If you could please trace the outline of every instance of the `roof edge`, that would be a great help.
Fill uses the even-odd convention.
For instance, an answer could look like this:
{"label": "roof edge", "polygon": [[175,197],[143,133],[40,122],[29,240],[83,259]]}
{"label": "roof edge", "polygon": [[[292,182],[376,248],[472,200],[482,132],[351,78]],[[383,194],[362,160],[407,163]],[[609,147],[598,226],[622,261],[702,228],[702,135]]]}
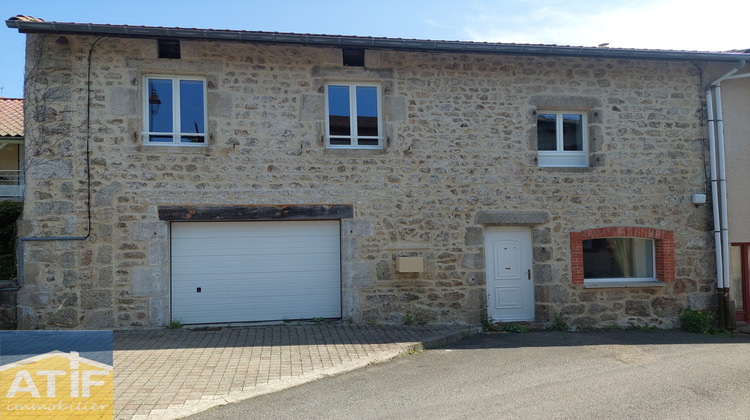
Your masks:
{"label": "roof edge", "polygon": [[277,44],[329,47],[353,47],[377,49],[434,52],[494,54],[504,54],[626,59],[736,62],[743,59],[750,62],[750,53],[738,52],[685,51],[673,50],[630,49],[551,45],[431,40],[335,35],[300,34],[292,33],[165,27],[69,23],[27,19],[9,18],[6,22],[7,27],[18,29],[19,33],[37,33],[83,35],[155,39],[155,38]]}

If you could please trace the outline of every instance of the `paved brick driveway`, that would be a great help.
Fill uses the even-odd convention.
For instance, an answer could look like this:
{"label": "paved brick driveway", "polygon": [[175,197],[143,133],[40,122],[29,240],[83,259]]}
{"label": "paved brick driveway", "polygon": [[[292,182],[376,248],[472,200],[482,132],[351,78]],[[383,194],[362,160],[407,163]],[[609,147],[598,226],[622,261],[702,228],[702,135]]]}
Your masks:
{"label": "paved brick driveway", "polygon": [[248,327],[233,327],[216,330],[147,330],[114,332],[114,385],[115,417],[119,419],[162,419],[175,418],[199,412],[211,407],[274,391],[392,358],[422,346],[427,347],[444,344],[477,331],[466,327],[453,326],[356,326],[332,324],[316,325]]}

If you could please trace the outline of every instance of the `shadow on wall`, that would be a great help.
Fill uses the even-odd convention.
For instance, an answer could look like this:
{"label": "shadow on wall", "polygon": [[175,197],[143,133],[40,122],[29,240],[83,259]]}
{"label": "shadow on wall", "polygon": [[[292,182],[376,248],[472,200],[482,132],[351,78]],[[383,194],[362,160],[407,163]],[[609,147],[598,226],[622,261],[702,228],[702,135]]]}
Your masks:
{"label": "shadow on wall", "polygon": [[17,269],[16,250],[17,234],[16,223],[21,214],[23,206],[21,202],[5,201],[0,201],[0,329],[16,329],[16,321]]}

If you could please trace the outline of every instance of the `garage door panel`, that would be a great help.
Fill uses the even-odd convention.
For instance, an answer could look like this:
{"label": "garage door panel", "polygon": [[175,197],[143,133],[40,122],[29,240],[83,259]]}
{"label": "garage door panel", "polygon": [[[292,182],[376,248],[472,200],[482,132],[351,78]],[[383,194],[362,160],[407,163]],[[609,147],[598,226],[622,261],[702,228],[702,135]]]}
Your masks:
{"label": "garage door panel", "polygon": [[338,220],[290,222],[196,222],[172,224],[172,318],[185,323],[237,322],[325,317],[336,318],[341,316],[340,253],[340,237]]}
{"label": "garage door panel", "polygon": [[[291,307],[287,311],[311,310],[313,308],[319,311],[329,312],[326,308],[329,304],[334,304],[338,302],[327,295],[317,294],[309,294],[305,296],[300,296],[292,297],[281,294],[273,294],[250,296],[237,296],[236,294],[216,293],[211,293],[210,291],[203,294],[204,302],[195,301],[194,307],[200,306],[204,306],[212,308],[213,312],[227,312],[231,310],[241,312],[266,306],[271,307],[275,307],[282,304],[291,303],[296,305],[305,304],[305,306]],[[236,303],[252,303],[255,307],[238,307],[234,308],[229,306]],[[214,299],[222,298],[222,305],[228,306],[217,311]]]}
{"label": "garage door panel", "polygon": [[207,255],[192,257],[185,257],[173,258],[172,260],[176,265],[187,267],[202,264],[214,263],[226,264],[232,266],[254,266],[259,264],[272,265],[278,266],[280,264],[287,265],[304,266],[318,262],[321,264],[325,264],[330,260],[338,257],[338,253],[327,253],[317,252],[304,253],[296,252],[294,249],[286,250],[279,249],[278,253],[289,251],[287,255],[271,254],[251,254],[239,252],[226,253],[214,255]]}
{"label": "garage door panel", "polygon": [[[200,275],[209,278],[217,278],[225,274],[244,273],[248,274],[255,273],[276,273],[280,275],[286,272],[298,272],[302,269],[320,271],[332,270],[339,271],[330,266],[330,261],[336,256],[330,256],[324,259],[322,258],[317,258],[308,264],[300,264],[299,262],[284,260],[269,261],[268,259],[254,259],[229,266],[233,259],[223,257],[217,258],[213,261],[208,261],[197,263],[193,261],[185,262],[181,268],[175,270],[176,273],[184,272],[185,274]],[[207,274],[208,268],[211,268],[211,272]]]}
{"label": "garage door panel", "polygon": [[300,251],[316,253],[319,252],[327,252],[328,248],[321,248],[311,249],[306,246],[312,242],[324,245],[337,245],[340,239],[336,237],[330,238],[322,237],[314,238],[286,236],[282,238],[273,238],[273,240],[267,240],[260,238],[256,241],[234,241],[216,242],[210,241],[205,238],[179,238],[182,240],[192,241],[192,243],[178,243],[177,251],[184,252],[191,254],[198,254],[207,255],[216,254],[217,248],[229,252],[234,252],[238,250],[262,253],[271,253],[290,248]]}
{"label": "garage door panel", "polygon": [[[250,278],[237,275],[231,278],[230,281],[237,281],[252,282],[252,290],[253,294],[258,294],[264,292],[277,291],[282,287],[296,287],[299,289],[306,289],[308,293],[314,293],[322,288],[321,286],[325,287],[326,293],[339,283],[311,283],[305,280],[283,278],[265,277],[260,277]],[[237,286],[226,281],[213,281],[197,278],[187,279],[180,286],[173,291],[173,296],[180,293],[187,294],[198,293],[194,290],[200,286],[202,293],[217,291],[237,292]],[[339,274],[331,272],[331,276]],[[281,294],[290,292],[283,290]]]}
{"label": "garage door panel", "polygon": [[[217,225],[221,224],[225,225],[212,227],[210,231],[188,230],[184,230],[180,232],[173,232],[172,237],[176,239],[183,238],[204,238],[217,241],[230,240],[233,238],[244,238],[242,239],[263,237],[268,238],[291,237],[301,238],[306,237],[311,238],[315,238],[328,236],[333,237],[337,236],[326,226],[332,223],[338,224],[338,221],[289,221],[285,222],[188,222],[183,224],[195,225],[208,223]],[[293,228],[289,229],[285,228],[278,229],[278,226],[283,225],[300,224],[308,224],[303,231]],[[255,225],[252,231],[243,230],[229,225],[238,225],[241,224],[251,224]],[[311,224],[319,224],[317,227]]]}

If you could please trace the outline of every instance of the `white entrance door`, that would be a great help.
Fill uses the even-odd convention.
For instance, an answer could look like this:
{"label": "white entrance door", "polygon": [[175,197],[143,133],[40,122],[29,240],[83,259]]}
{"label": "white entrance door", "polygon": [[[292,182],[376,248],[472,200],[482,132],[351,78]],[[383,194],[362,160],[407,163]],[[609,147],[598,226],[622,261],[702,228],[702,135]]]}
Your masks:
{"label": "white entrance door", "polygon": [[184,324],[306,319],[341,317],[340,246],[339,221],[320,221],[202,222],[176,222],[171,225],[172,295],[172,319],[180,321]]}
{"label": "white entrance door", "polygon": [[529,228],[516,227],[504,228],[489,228],[485,230],[485,245],[487,272],[488,314],[493,320],[501,322],[534,321],[534,293],[533,280],[531,274],[532,263],[531,252],[531,236]]}

